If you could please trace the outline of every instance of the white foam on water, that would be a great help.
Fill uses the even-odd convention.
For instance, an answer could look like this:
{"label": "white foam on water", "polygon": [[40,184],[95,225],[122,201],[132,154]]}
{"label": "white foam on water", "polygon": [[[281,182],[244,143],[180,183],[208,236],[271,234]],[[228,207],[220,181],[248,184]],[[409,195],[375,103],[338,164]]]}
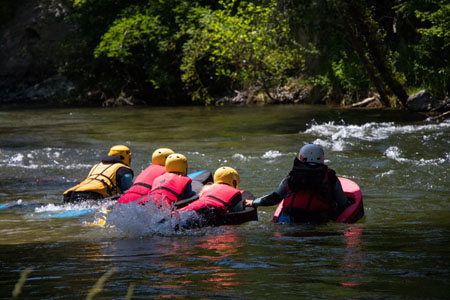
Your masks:
{"label": "white foam on water", "polygon": [[238,159],[244,161],[248,160],[248,158],[244,156],[245,155],[238,153],[236,153],[232,155],[233,160],[234,159]]}
{"label": "white foam on water", "polygon": [[282,153],[276,150],[270,150],[266,152],[261,156],[261,158],[266,159],[273,159],[279,157],[283,155]]}
{"label": "white foam on water", "polygon": [[42,168],[51,169],[88,169],[92,167],[90,164],[74,163],[69,164],[64,161],[62,154],[63,150],[59,148],[45,148],[40,150],[32,150],[28,152],[24,153],[16,153],[10,154],[6,152],[2,152],[2,156],[0,160],[0,166],[13,167],[27,169],[38,169]]}
{"label": "white foam on water", "polygon": [[74,169],[88,169],[93,167],[93,165],[87,164],[69,164],[71,165],[61,166],[65,169],[73,170]]}
{"label": "white foam on water", "polygon": [[250,156],[252,155],[246,156],[245,155],[238,153],[236,153],[232,155],[232,159],[234,159],[244,161],[248,161],[256,159],[260,159],[260,157],[254,156]]}
{"label": "white foam on water", "polygon": [[442,164],[449,160],[449,154],[447,154],[445,158],[427,159],[422,158],[418,160],[409,159],[402,157],[402,153],[400,149],[396,146],[392,146],[385,150],[384,154],[387,158],[392,159],[398,162],[403,163],[413,164],[417,166],[427,166],[432,165],[437,166]]}
{"label": "white foam on water", "polygon": [[[421,134],[437,132],[450,128],[450,122],[434,123],[419,125],[397,125],[393,122],[380,122],[382,123],[371,122],[360,125],[355,125],[345,124],[342,120],[339,125],[334,122],[329,122],[321,124],[314,123],[303,133],[316,135],[320,137],[315,141],[324,143],[328,146],[340,141],[351,144],[356,140],[371,141],[377,141],[387,139],[393,135],[402,134],[414,134],[421,133]],[[342,145],[336,148],[343,148]],[[328,138],[324,141],[322,138]]]}
{"label": "white foam on water", "polygon": [[20,164],[22,161],[23,163],[24,155],[20,153],[19,153],[15,154],[15,155],[11,157],[10,162],[12,164]]}
{"label": "white foam on water", "polygon": [[264,159],[268,160],[272,160],[277,158],[280,157],[288,155],[289,156],[294,156],[297,154],[291,152],[287,153],[283,153],[277,150],[269,150],[260,156],[246,156],[240,153],[236,153],[232,155],[232,158],[235,159],[243,161],[256,160]]}
{"label": "white foam on water", "polygon": [[389,170],[389,171],[379,174],[375,175],[376,178],[380,177],[384,177],[389,175],[393,175],[394,174],[394,170]]}
{"label": "white foam on water", "polygon": [[401,152],[399,148],[396,146],[392,146],[385,150],[384,155],[388,158],[393,159],[399,162],[403,162],[408,160],[407,159],[399,157],[401,156]]}
{"label": "white foam on water", "polygon": [[[425,124],[411,125],[399,125],[392,122],[380,122],[382,123],[371,122],[360,125],[356,125],[346,124],[342,121],[338,123],[330,122],[320,124],[312,123],[310,128],[303,132],[306,134],[310,134],[318,136],[313,142],[333,151],[340,152],[358,145],[363,141],[371,143],[393,138],[400,136],[404,139],[417,140],[418,143],[425,143],[430,140],[441,141],[448,141],[449,138],[450,120],[439,123],[434,123],[430,122]],[[408,163],[417,166],[436,166],[450,161],[450,153],[445,153],[443,157],[437,157],[429,159],[421,158],[409,158],[404,155],[398,146],[390,146],[384,151],[383,155],[387,158],[400,163]]]}
{"label": "white foam on water", "polygon": [[344,147],[346,143],[345,141],[329,141],[321,139],[317,139],[312,142],[315,144],[321,145],[324,148],[328,148],[332,150],[333,151],[337,151],[337,152],[345,150],[344,149]]}

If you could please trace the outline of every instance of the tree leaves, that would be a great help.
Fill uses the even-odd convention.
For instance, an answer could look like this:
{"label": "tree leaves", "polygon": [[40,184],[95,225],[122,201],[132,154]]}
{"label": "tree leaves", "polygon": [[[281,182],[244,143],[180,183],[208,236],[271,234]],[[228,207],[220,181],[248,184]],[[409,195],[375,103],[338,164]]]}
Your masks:
{"label": "tree leaves", "polygon": [[[449,52],[450,42],[450,4],[444,0],[397,0],[393,2],[388,0],[296,0],[255,0],[251,1],[229,0],[201,0],[197,1],[181,0],[162,1],[158,0],[72,0],[73,6],[69,16],[78,27],[72,45],[75,49],[71,65],[62,67],[70,74],[84,74],[84,83],[100,86],[106,94],[135,94],[144,99],[157,99],[158,104],[179,103],[189,99],[208,104],[215,98],[232,93],[236,90],[250,89],[263,92],[269,97],[275,97],[274,90],[290,81],[327,86],[338,97],[345,95],[355,102],[376,88],[383,97],[393,91],[400,98],[404,99],[403,88],[426,87],[441,97],[449,94],[450,70]],[[92,78],[96,78],[98,82],[92,83]]]}

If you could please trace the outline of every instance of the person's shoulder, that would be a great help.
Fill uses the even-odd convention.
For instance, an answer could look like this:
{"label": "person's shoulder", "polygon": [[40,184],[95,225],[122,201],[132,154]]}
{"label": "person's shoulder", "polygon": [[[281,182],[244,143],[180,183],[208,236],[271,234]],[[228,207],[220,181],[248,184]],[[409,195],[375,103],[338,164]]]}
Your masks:
{"label": "person's shoulder", "polygon": [[132,174],[130,175],[134,176],[134,173],[132,169],[126,166],[122,166],[118,168],[116,172],[117,176],[123,176],[127,174]]}
{"label": "person's shoulder", "polygon": [[101,162],[105,164],[114,164],[116,163],[123,164],[123,163],[118,157],[114,156],[106,156],[102,158]]}
{"label": "person's shoulder", "polygon": [[330,168],[327,165],[327,173],[329,181],[336,182],[338,181],[337,174],[336,176],[336,172],[335,170]]}
{"label": "person's shoulder", "polygon": [[165,167],[160,165],[155,164],[151,164],[145,169],[158,169],[158,170],[160,169],[165,170]]}
{"label": "person's shoulder", "polygon": [[327,166],[326,167],[328,172],[331,173],[336,174],[336,171],[333,169]]}

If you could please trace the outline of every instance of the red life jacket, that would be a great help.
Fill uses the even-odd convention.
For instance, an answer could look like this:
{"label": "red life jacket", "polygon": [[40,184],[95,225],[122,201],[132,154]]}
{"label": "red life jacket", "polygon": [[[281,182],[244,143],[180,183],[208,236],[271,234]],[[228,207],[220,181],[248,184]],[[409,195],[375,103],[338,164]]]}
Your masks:
{"label": "red life jacket", "polygon": [[142,171],[134,181],[133,185],[118,199],[118,203],[126,203],[134,201],[149,193],[151,191],[154,179],[164,174],[165,172],[165,167],[160,165],[152,164]]}
{"label": "red life jacket", "polygon": [[336,204],[332,195],[334,182],[332,183],[329,179],[329,175],[330,173],[334,174],[334,170],[327,168],[325,173],[324,182],[327,183],[327,191],[321,193],[320,191],[305,188],[301,189],[296,192],[290,191],[288,186],[286,187],[287,191],[287,196],[283,200],[283,211],[289,214],[293,210],[299,210],[305,212],[324,212],[331,213]]}
{"label": "red life jacket", "polygon": [[201,195],[199,199],[193,202],[180,210],[193,210],[197,211],[203,208],[215,209],[222,214],[227,213],[231,207],[237,203],[232,203],[233,198],[242,192],[234,188],[225,184],[214,184]]}
{"label": "red life jacket", "polygon": [[149,201],[156,203],[160,203],[163,199],[170,205],[174,202],[182,199],[183,192],[188,184],[192,181],[189,177],[173,173],[166,173],[154,179],[152,189],[148,195],[148,196],[138,202],[138,204],[143,204]]}

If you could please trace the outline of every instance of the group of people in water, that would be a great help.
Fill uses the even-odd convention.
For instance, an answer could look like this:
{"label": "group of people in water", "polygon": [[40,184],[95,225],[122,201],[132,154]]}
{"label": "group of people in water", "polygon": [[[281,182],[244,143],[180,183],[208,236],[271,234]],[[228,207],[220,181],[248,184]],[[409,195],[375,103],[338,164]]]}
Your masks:
{"label": "group of people in water", "polygon": [[[274,205],[282,202],[282,211],[278,222],[313,223],[321,223],[334,220],[349,204],[334,170],[327,167],[324,162],[324,152],[321,146],[314,144],[309,144],[302,147],[294,161],[293,168],[281,182],[274,192],[256,199],[242,199],[243,191],[239,190],[240,178],[239,173],[233,168],[226,166],[221,166],[215,171],[212,182],[206,183],[198,194],[192,189],[192,179],[188,176],[188,161],[184,155],[167,148],[161,148],[154,151],[152,155],[152,163],[133,180],[134,175],[131,166],[131,151],[127,146],[121,145],[113,146],[106,157],[99,163],[93,166],[85,180],[64,192],[64,202],[75,202],[87,200],[95,200],[113,197],[119,197],[117,202],[122,204],[133,203],[144,205],[151,203],[160,207],[164,206],[181,211],[193,211],[204,221],[203,225],[220,225],[226,213],[242,211],[247,206],[253,207]],[[177,205],[183,201],[183,206]]]}

